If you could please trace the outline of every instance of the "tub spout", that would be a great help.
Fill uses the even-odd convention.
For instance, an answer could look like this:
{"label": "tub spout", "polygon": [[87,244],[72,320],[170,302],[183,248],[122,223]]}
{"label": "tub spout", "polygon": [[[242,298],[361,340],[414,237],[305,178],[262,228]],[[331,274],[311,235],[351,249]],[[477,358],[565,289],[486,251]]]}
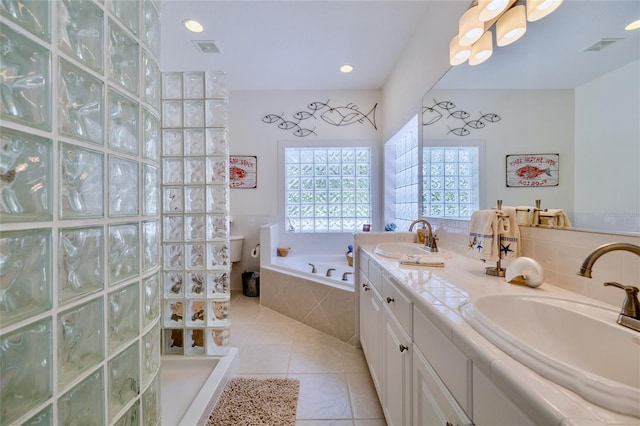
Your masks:
{"label": "tub spout", "polygon": [[335,271],[335,268],[329,268],[328,270],[327,268],[326,275],[327,277],[331,277],[332,270],[333,271]]}
{"label": "tub spout", "polygon": [[342,281],[348,281],[348,275],[353,274],[352,272],[344,272],[342,276]]}
{"label": "tub spout", "polygon": [[308,263],[308,265],[312,267],[312,269],[311,273],[317,273],[317,270],[315,265],[311,263]]}

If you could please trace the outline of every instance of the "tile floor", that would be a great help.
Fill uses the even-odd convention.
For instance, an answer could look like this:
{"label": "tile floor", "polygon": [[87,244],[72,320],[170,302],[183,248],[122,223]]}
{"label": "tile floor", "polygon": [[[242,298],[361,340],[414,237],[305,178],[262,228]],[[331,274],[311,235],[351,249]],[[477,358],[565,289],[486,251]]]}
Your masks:
{"label": "tile floor", "polygon": [[235,376],[252,377],[284,377],[300,379],[300,387],[296,426],[387,426],[361,349],[357,349],[335,338],[260,305],[258,297],[244,297],[241,291],[233,291],[231,298],[231,346],[239,348]]}

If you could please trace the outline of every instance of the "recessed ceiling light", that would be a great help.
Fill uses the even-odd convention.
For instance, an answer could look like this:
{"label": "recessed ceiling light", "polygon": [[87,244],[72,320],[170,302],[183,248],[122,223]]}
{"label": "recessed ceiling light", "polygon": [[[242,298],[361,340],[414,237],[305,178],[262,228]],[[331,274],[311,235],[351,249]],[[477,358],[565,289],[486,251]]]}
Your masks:
{"label": "recessed ceiling light", "polygon": [[625,30],[631,31],[632,30],[640,29],[640,20],[635,20],[637,21],[632,22],[625,27]]}
{"label": "recessed ceiling light", "polygon": [[191,19],[186,19],[183,23],[186,28],[190,31],[192,32],[199,33],[203,31],[204,29],[203,25],[199,22],[195,20]]}
{"label": "recessed ceiling light", "polygon": [[349,73],[353,71],[354,69],[354,67],[350,65],[347,64],[340,67],[340,71],[344,73]]}

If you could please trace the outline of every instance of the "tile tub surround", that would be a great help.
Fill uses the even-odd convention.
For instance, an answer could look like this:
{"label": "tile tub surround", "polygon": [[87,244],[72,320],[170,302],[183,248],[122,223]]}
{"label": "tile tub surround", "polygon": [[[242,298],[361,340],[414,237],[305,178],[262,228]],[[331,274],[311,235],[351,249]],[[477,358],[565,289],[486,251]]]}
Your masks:
{"label": "tile tub surround", "polygon": [[260,303],[265,306],[347,343],[356,345],[355,330],[355,319],[354,292],[336,288],[274,270],[268,267],[261,267]]}
{"label": "tile tub surround", "polygon": [[[477,367],[536,424],[555,425],[578,424],[638,424],[638,418],[615,413],[582,399],[576,394],[540,376],[496,347],[473,329],[461,316],[459,306],[466,301],[493,294],[532,294],[564,297],[598,303],[594,300],[547,283],[535,289],[524,286],[511,285],[502,278],[484,275],[483,267],[479,267],[476,259],[455,253],[447,260],[444,268],[429,268],[401,265],[395,260],[382,257],[374,254],[375,242],[361,245],[371,257],[399,282],[416,307]],[[618,305],[611,308],[617,309]]]}
{"label": "tile tub surround", "polygon": [[234,325],[231,340],[231,346],[238,348],[238,359],[234,377],[275,378],[294,378],[300,380],[300,389],[296,419],[296,426],[387,426],[362,351],[327,334],[261,305],[257,297],[244,297],[240,291],[232,291],[230,315]]}

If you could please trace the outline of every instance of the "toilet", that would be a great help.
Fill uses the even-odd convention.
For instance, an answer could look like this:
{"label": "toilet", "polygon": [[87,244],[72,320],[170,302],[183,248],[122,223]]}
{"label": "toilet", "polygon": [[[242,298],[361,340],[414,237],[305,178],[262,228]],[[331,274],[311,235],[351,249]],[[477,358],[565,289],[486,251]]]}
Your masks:
{"label": "toilet", "polygon": [[242,259],[242,253],[244,238],[244,236],[240,235],[231,235],[230,240],[230,260],[232,264],[238,262]]}

